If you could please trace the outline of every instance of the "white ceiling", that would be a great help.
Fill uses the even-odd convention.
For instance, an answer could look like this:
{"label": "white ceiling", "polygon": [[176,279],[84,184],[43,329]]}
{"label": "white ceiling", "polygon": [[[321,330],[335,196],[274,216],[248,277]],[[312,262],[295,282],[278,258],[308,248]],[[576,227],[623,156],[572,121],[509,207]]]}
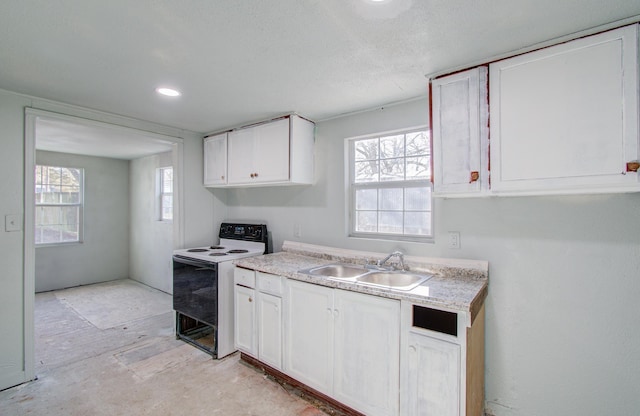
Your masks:
{"label": "white ceiling", "polygon": [[42,150],[129,160],[171,151],[173,147],[171,142],[142,132],[101,123],[74,121],[39,116],[36,123],[36,148]]}
{"label": "white ceiling", "polygon": [[[295,111],[315,121],[426,95],[426,75],[459,67],[544,41],[640,14],[640,0],[389,0],[377,4],[369,0],[135,0],[69,0],[49,1],[1,0],[0,5],[0,88],[203,133],[211,132]],[[184,92],[177,100],[159,96],[153,91],[160,85],[172,86]]]}

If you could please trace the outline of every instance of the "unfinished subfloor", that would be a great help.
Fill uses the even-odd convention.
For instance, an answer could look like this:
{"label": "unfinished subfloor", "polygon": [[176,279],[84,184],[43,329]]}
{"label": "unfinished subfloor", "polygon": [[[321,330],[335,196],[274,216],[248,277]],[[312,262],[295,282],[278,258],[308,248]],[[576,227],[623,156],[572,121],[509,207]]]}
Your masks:
{"label": "unfinished subfloor", "polygon": [[258,372],[239,362],[238,352],[221,360],[212,360],[210,356],[175,338],[171,296],[127,279],[105,283],[37,294],[35,304],[35,365],[37,380],[0,392],[0,412],[3,416],[16,415],[110,415],[240,415],[317,416],[325,414],[307,402],[290,393]]}

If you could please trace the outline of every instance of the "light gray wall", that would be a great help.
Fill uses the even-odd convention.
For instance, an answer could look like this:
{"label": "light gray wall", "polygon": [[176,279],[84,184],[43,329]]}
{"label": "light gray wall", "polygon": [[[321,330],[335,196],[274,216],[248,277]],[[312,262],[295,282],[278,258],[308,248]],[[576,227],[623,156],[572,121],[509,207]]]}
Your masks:
{"label": "light gray wall", "polygon": [[129,275],[129,162],[125,160],[42,151],[36,151],[36,163],[45,165],[84,168],[84,237],[82,243],[36,247],[35,276],[35,286],[36,292],[46,291],[130,277]]}
{"label": "light gray wall", "polygon": [[0,90],[0,165],[0,173],[3,178],[0,182],[0,315],[0,375],[0,389],[20,383],[25,380],[25,350],[23,326],[24,315],[23,246],[24,231],[7,232],[4,227],[5,215],[18,215],[20,223],[24,215],[24,107],[31,102],[26,98]]}
{"label": "light gray wall", "polygon": [[[313,186],[227,190],[226,201],[229,216],[266,221],[278,250],[284,240],[293,240],[293,223],[301,223],[302,242],[346,248],[385,252],[399,249],[411,255],[489,260],[490,267],[489,294],[486,303],[486,395],[488,411],[499,416],[636,414],[640,406],[640,332],[636,329],[640,318],[640,216],[640,194],[466,199],[435,200],[435,244],[426,244],[353,239],[346,236],[344,138],[423,124],[428,121],[428,101],[420,100],[317,123],[316,139],[317,183]],[[460,231],[462,248],[458,250],[447,249],[447,231]]]}
{"label": "light gray wall", "polygon": [[[0,154],[0,174],[3,179],[0,183],[0,220],[2,225],[6,215],[14,214],[24,219],[24,170],[25,123],[24,110],[28,107],[105,122],[159,134],[182,138],[184,159],[180,162],[183,166],[183,177],[179,178],[182,188],[184,203],[179,240],[184,241],[184,246],[195,246],[214,240],[214,225],[211,213],[221,211],[219,199],[202,186],[202,135],[196,133],[83,108],[0,90],[0,143],[2,147]],[[24,382],[29,376],[25,370],[25,360],[33,360],[33,348],[25,342],[31,337],[25,330],[25,318],[30,319],[25,312],[25,303],[24,243],[25,235],[23,231],[9,232],[0,227],[0,317],[0,389]]]}
{"label": "light gray wall", "polygon": [[132,160],[130,166],[130,199],[131,203],[130,252],[130,277],[147,285],[172,294],[172,276],[173,222],[159,221],[159,216],[157,200],[157,168],[172,166],[172,152]]}

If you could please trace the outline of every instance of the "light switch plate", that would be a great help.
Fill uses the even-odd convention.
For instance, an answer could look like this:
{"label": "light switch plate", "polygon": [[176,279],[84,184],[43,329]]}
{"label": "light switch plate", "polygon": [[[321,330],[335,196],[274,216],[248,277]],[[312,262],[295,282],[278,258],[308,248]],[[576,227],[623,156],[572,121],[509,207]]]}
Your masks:
{"label": "light switch plate", "polygon": [[20,214],[7,214],[9,215],[5,215],[5,231],[8,232],[12,232],[21,231],[22,227],[22,219]]}

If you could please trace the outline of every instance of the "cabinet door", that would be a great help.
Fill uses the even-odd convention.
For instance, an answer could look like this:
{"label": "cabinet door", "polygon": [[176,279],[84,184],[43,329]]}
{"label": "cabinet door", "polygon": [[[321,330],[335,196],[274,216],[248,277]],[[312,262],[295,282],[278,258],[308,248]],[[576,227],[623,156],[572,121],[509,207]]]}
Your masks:
{"label": "cabinet door", "polygon": [[237,348],[242,351],[257,358],[257,336],[255,290],[239,285],[235,285],[234,294],[235,308],[235,343]]}
{"label": "cabinet door", "polygon": [[493,191],[522,191],[531,193],[598,192],[625,190],[638,190],[638,173],[628,171],[627,163],[638,160],[638,64],[637,25],[623,28],[576,40],[494,63],[490,67],[491,135],[491,186]]}
{"label": "cabinet door", "polygon": [[399,411],[399,349],[400,301],[340,290],[335,290],[335,334],[334,395],[336,399],[368,415],[397,415]]}
{"label": "cabinet door", "polygon": [[287,307],[285,313],[285,372],[292,377],[325,394],[331,394],[333,379],[333,290],[329,288],[292,280],[287,280]]}
{"label": "cabinet door", "polygon": [[204,186],[226,185],[227,181],[227,132],[219,135],[214,136],[204,139]]}
{"label": "cabinet door", "polygon": [[279,370],[283,369],[282,368],[282,302],[281,298],[275,296],[260,292],[258,298],[258,358],[263,362]]}
{"label": "cabinet door", "polygon": [[488,110],[487,67],[479,67],[473,69],[434,80],[431,84],[432,90],[433,153],[434,157],[434,194],[444,195],[461,193],[470,194],[488,190],[489,181],[488,128]]}
{"label": "cabinet door", "polygon": [[256,131],[253,156],[254,174],[255,172],[254,182],[260,183],[271,182],[283,182],[289,180],[290,157],[289,146],[289,117],[272,122],[259,125],[255,127]]}
{"label": "cabinet door", "polygon": [[253,159],[255,136],[255,128],[246,128],[234,131],[228,133],[228,184],[244,184],[252,182],[254,172]]}
{"label": "cabinet door", "polygon": [[403,415],[410,416],[460,416],[460,388],[461,360],[460,346],[449,342],[410,332],[408,350],[408,381],[403,388],[403,394],[407,397],[403,402],[408,407],[403,410]]}

